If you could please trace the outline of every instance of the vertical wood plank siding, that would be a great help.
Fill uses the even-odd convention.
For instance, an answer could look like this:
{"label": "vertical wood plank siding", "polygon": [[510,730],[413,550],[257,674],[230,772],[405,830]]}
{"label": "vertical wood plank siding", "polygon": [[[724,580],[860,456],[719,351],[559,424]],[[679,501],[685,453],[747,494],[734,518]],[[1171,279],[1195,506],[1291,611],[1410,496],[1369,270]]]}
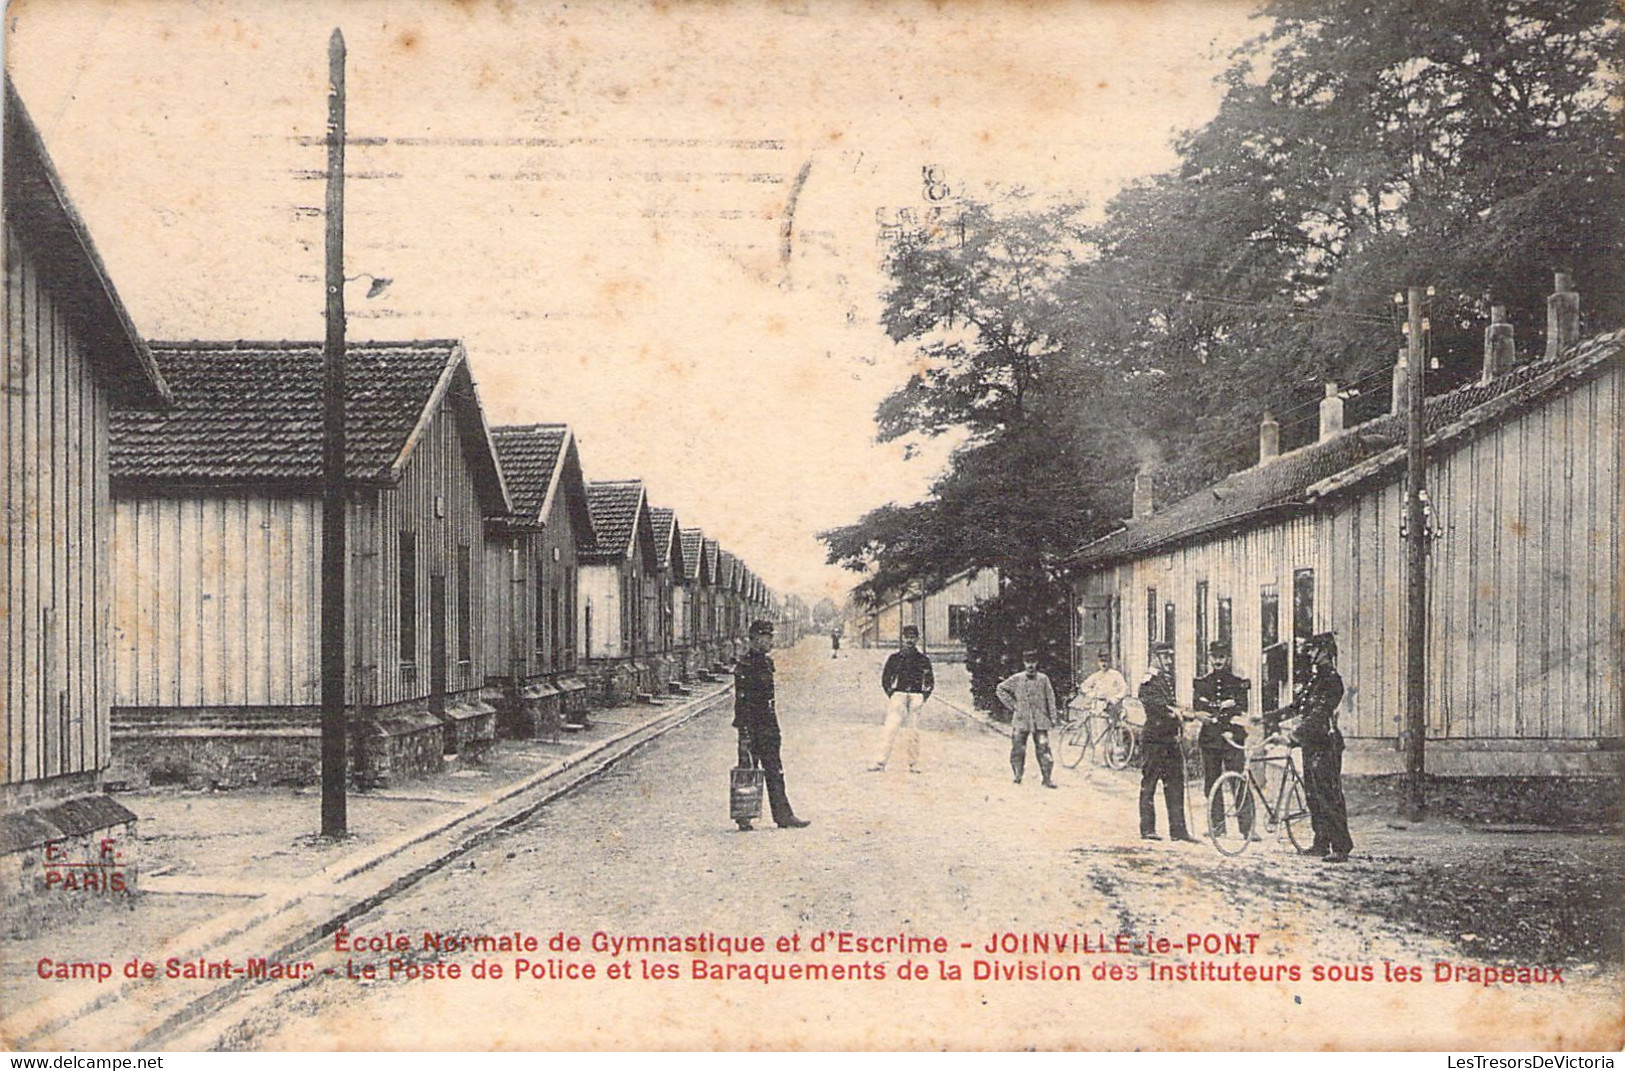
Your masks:
{"label": "vertical wood plank siding", "polygon": [[[1432,462],[1426,483],[1445,532],[1429,556],[1428,733],[1436,739],[1586,741],[1621,737],[1620,663],[1622,644],[1620,593],[1622,390],[1616,364],[1568,393],[1486,430]],[[1135,680],[1146,671],[1146,588],[1177,607],[1176,659],[1180,700],[1188,702],[1195,663],[1193,602],[1197,580],[1208,580],[1208,599],[1233,598],[1236,670],[1261,681],[1259,591],[1272,583],[1282,595],[1282,635],[1289,636],[1293,570],[1315,568],[1314,628],[1337,632],[1347,690],[1341,722],[1347,736],[1397,740],[1403,708],[1404,549],[1399,533],[1402,487],[1393,480],[1325,503],[1318,511],[1092,571],[1078,580],[1077,595],[1110,595],[1123,601],[1125,672]]]}
{"label": "vertical wood plank siding", "polygon": [[192,498],[117,497],[114,501],[113,613],[114,705],[131,707],[252,706],[313,705],[319,703],[319,499],[240,494]]}
{"label": "vertical wood plank siding", "polygon": [[490,673],[496,678],[531,676],[534,638],[534,609],[532,604],[534,579],[534,536],[503,531],[488,531],[485,535],[482,559],[487,593],[484,637],[497,648]]}
{"label": "vertical wood plank siding", "polygon": [[[446,577],[447,691],[453,693],[481,688],[487,676],[500,670],[503,653],[476,634],[468,644],[472,659],[461,663],[455,658],[459,647],[454,610],[457,603],[457,547],[466,545],[473,554],[484,541],[483,515],[451,405],[440,407],[413,452],[398,485],[378,492],[366,524],[372,543],[365,548],[376,579],[358,580],[354,613],[370,613],[380,626],[363,638],[370,649],[357,652],[366,676],[379,682],[371,702],[385,706],[427,697],[430,686],[430,577]],[[399,532],[413,531],[417,538],[417,656],[410,666],[399,658]],[[486,570],[470,569],[470,625],[481,631],[486,619]],[[436,516],[439,501],[443,515]]]}
{"label": "vertical wood plank siding", "polygon": [[[631,657],[623,652],[621,629],[621,571],[617,565],[582,565],[579,571],[579,594],[578,648],[581,658],[608,658]],[[587,635],[586,620],[590,608],[591,612],[591,636]]]}
{"label": "vertical wood plank siding", "polygon": [[[577,546],[566,494],[562,490],[555,495],[550,512],[544,519],[545,528],[539,543],[539,557],[544,590],[559,592],[558,629],[562,635],[541,637],[537,644],[538,657],[535,672],[545,674],[574,671],[577,663],[575,631],[578,569]],[[546,611],[549,628],[552,622],[550,605]],[[532,585],[533,596],[541,590]],[[558,551],[558,560],[554,561],[554,550]]]}
{"label": "vertical wood plank siding", "polygon": [[[577,547],[565,493],[555,494],[541,533],[492,532],[485,537],[484,561],[486,601],[485,638],[490,654],[484,661],[488,680],[515,675],[522,679],[571,671],[577,666]],[[558,636],[552,635],[552,594],[558,591]],[[538,631],[538,614],[544,626]]]}
{"label": "vertical wood plank siding", "polygon": [[[113,704],[131,707],[246,706],[313,706],[320,703],[320,499],[246,490],[184,496],[120,494],[113,504]],[[357,491],[349,514],[351,699],[369,706],[420,699],[428,695],[428,577],[447,577],[448,691],[476,689],[501,665],[501,651],[482,636],[486,613],[486,570],[471,570],[471,661],[458,664],[455,619],[458,545],[479,551],[484,523],[450,408],[439,411],[394,488]],[[413,530],[418,536],[419,637],[416,670],[409,673],[398,656],[398,535]],[[436,496],[444,502],[443,516],[436,517]]]}
{"label": "vertical wood plank siding", "polygon": [[6,737],[2,779],[11,783],[100,770],[105,767],[110,737],[107,702],[109,664],[105,652],[109,517],[107,473],[107,398],[67,312],[41,284],[36,263],[8,225],[5,229],[6,307],[4,313],[3,367],[6,534],[4,561],[7,602],[4,658],[0,660],[0,690]]}
{"label": "vertical wood plank siding", "polygon": [[920,625],[922,646],[939,647],[951,644],[959,645],[964,642],[961,638],[949,639],[949,607],[956,604],[971,607],[998,595],[998,574],[995,570],[985,569],[958,578],[938,592],[934,592],[925,598]]}

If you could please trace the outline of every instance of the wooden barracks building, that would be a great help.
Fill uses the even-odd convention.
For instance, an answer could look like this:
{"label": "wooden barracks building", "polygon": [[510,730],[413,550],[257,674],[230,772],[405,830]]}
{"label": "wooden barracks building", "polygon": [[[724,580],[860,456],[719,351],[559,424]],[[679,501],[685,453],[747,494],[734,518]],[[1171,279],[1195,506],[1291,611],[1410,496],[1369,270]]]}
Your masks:
{"label": "wooden barracks building", "polygon": [[161,408],[169,402],[169,391],[119,297],[9,77],[4,88],[3,192],[5,253],[3,395],[6,512],[4,656],[0,658],[0,706],[4,709],[5,755],[0,770],[0,888],[6,898],[33,896],[51,880],[42,865],[45,844],[52,844],[57,859],[75,866],[50,873],[125,880],[124,872],[85,867],[103,861],[102,843],[111,839],[128,858],[131,812],[102,792],[104,774],[113,756],[110,710],[114,695],[107,644],[112,598],[112,506],[109,487],[109,418],[113,405]]}
{"label": "wooden barracks building", "polygon": [[493,428],[493,439],[513,504],[512,514],[487,518],[487,636],[506,637],[504,660],[492,677],[503,687],[500,705],[504,730],[516,736],[548,735],[567,719],[579,723],[587,703],[587,685],[578,670],[579,550],[595,544],[577,444],[569,427],[560,423]]}
{"label": "wooden barracks building", "polygon": [[590,482],[587,487],[595,543],[581,550],[580,561],[582,655],[597,698],[606,702],[624,702],[638,695],[654,692],[654,670],[650,664],[653,608],[657,604],[658,564],[652,524],[643,483],[637,480]]}
{"label": "wooden barracks building", "polygon": [[[1439,775],[1609,775],[1621,773],[1621,484],[1625,405],[1620,368],[1625,332],[1578,341],[1578,299],[1561,275],[1549,303],[1548,351],[1543,359],[1514,362],[1509,324],[1491,326],[1480,380],[1426,401],[1427,486],[1436,538],[1429,549],[1426,710],[1428,770]],[[1398,411],[1345,430],[1336,388],[1328,388],[1317,442],[1280,454],[1273,420],[1263,424],[1259,464],[1165,507],[1152,509],[1148,479],[1137,484],[1135,516],[1123,529],[1081,548],[1075,558],[1081,660],[1104,645],[1132,678],[1144,672],[1151,642],[1174,643],[1180,700],[1189,703],[1192,677],[1206,671],[1206,645],[1217,638],[1232,645],[1236,672],[1252,679],[1256,708],[1268,709],[1291,701],[1297,645],[1312,632],[1335,632],[1347,691],[1340,714],[1351,772],[1395,772],[1404,767],[1400,741],[1404,699],[1404,545],[1400,532],[1405,464],[1404,415]],[[1396,368],[1396,400],[1407,369]]]}
{"label": "wooden barracks building", "polygon": [[[135,329],[8,79],[4,111],[5,306],[3,349],[7,520],[5,654],[0,663],[6,746],[0,784],[0,886],[28,893],[42,886],[40,853],[47,842],[74,862],[98,863],[101,841],[126,837],[134,815],[102,790],[110,785],[173,781],[226,786],[315,779],[320,755],[321,343],[299,341],[146,343]],[[348,664],[352,773],[364,784],[442,768],[448,758],[477,752],[503,732],[532,736],[543,722],[580,713],[589,697],[612,703],[687,679],[741,648],[747,615],[773,605],[767,589],[730,555],[731,585],[718,589],[717,546],[663,510],[658,542],[640,481],[586,484],[574,434],[560,423],[488,429],[463,345],[453,340],[348,343]]]}
{"label": "wooden barracks building", "polygon": [[[184,342],[152,346],[176,399],[167,413],[119,411],[113,419],[114,575],[114,741],[118,762],[152,778],[239,783],[299,777],[319,761],[321,502],[320,498],[321,344],[308,342]],[[504,646],[483,635],[489,600],[484,544],[486,516],[510,513],[509,499],[460,342],[354,342],[347,347],[349,524],[349,679],[355,771],[365,780],[439,768],[443,756],[480,748],[494,737],[494,708],[481,697],[487,681],[507,671]]]}

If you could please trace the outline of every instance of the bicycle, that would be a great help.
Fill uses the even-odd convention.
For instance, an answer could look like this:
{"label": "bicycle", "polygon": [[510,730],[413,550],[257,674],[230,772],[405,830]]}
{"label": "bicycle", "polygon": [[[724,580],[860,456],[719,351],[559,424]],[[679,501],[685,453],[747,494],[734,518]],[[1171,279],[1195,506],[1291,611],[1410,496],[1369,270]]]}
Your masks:
{"label": "bicycle", "polygon": [[1137,744],[1135,736],[1120,707],[1115,713],[1104,700],[1096,699],[1091,703],[1091,712],[1083,718],[1069,720],[1059,727],[1059,750],[1062,764],[1069,769],[1077,768],[1086,753],[1099,751],[1099,760],[1111,769],[1122,770],[1131,763]]}
{"label": "bicycle", "polygon": [[[1306,789],[1293,759],[1291,747],[1281,738],[1271,737],[1255,748],[1226,739],[1229,745],[1242,751],[1247,758],[1242,772],[1228,771],[1217,778],[1207,796],[1208,836],[1217,851],[1226,856],[1239,856],[1257,838],[1257,806],[1261,801],[1265,814],[1265,832],[1274,833],[1283,829],[1294,848],[1301,852],[1312,844]],[[1271,768],[1280,770],[1272,793],[1269,785]]]}

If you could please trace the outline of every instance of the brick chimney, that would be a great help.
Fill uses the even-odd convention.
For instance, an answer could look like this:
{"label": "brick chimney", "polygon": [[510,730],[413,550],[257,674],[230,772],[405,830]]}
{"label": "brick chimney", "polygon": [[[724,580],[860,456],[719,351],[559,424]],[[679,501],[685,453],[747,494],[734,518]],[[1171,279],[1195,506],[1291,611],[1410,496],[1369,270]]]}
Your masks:
{"label": "brick chimney", "polygon": [[1408,347],[1400,347],[1398,355],[1398,359],[1394,368],[1392,384],[1391,413],[1398,414],[1407,410],[1409,397],[1408,380],[1409,376]]}
{"label": "brick chimney", "polygon": [[1152,477],[1151,472],[1142,469],[1135,477],[1133,486],[1132,507],[1133,519],[1139,519],[1150,515],[1154,512]]}
{"label": "brick chimney", "polygon": [[1486,383],[1513,367],[1515,358],[1514,326],[1506,321],[1506,306],[1496,305],[1491,308],[1491,321],[1485,331],[1484,355],[1481,381]]}
{"label": "brick chimney", "polygon": [[1546,358],[1551,359],[1559,356],[1578,342],[1579,332],[1579,294],[1573,290],[1571,274],[1560,270],[1555,276],[1554,293],[1548,297],[1548,318]]}
{"label": "brick chimney", "polygon": [[1319,441],[1324,442],[1341,433],[1344,429],[1344,400],[1339,396],[1337,384],[1329,381],[1325,386],[1325,393],[1319,407]]}
{"label": "brick chimney", "polygon": [[1270,413],[1266,411],[1263,415],[1260,425],[1259,440],[1259,464],[1264,465],[1279,455],[1279,425]]}

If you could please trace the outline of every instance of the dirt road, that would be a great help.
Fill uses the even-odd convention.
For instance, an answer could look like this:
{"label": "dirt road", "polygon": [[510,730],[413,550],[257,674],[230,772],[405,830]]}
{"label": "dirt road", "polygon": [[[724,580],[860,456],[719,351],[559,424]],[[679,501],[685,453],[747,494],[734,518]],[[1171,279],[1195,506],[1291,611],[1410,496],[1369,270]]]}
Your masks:
{"label": "dirt road", "polygon": [[[1418,851],[1379,843],[1336,872],[1269,839],[1236,861],[1200,845],[1141,842],[1136,833],[1134,772],[1061,771],[1059,791],[1010,781],[1006,741],[938,702],[927,704],[921,774],[867,772],[882,715],[878,652],[847,651],[833,661],[825,643],[777,653],[789,794],[811,828],[738,833],[727,819],[725,784],[735,745],[725,710],[698,718],[352,925],[344,951],[328,946],[309,956],[318,970],[301,983],[268,983],[182,1040],[231,1048],[826,1047],[1593,1047],[1618,1034],[1621,992],[1618,964],[1505,960],[1512,967],[1542,968],[1543,981],[1436,981],[1439,962],[1481,968],[1459,942],[1428,935],[1411,919],[1396,875]],[[425,933],[480,938],[438,951],[424,948]],[[712,937],[765,948],[722,954]],[[1059,935],[1060,949],[1035,947],[1033,934]],[[503,978],[473,977],[480,964],[501,966]],[[1354,976],[1352,981],[1317,979],[1316,968]],[[1391,978],[1415,967],[1421,980]]]}

